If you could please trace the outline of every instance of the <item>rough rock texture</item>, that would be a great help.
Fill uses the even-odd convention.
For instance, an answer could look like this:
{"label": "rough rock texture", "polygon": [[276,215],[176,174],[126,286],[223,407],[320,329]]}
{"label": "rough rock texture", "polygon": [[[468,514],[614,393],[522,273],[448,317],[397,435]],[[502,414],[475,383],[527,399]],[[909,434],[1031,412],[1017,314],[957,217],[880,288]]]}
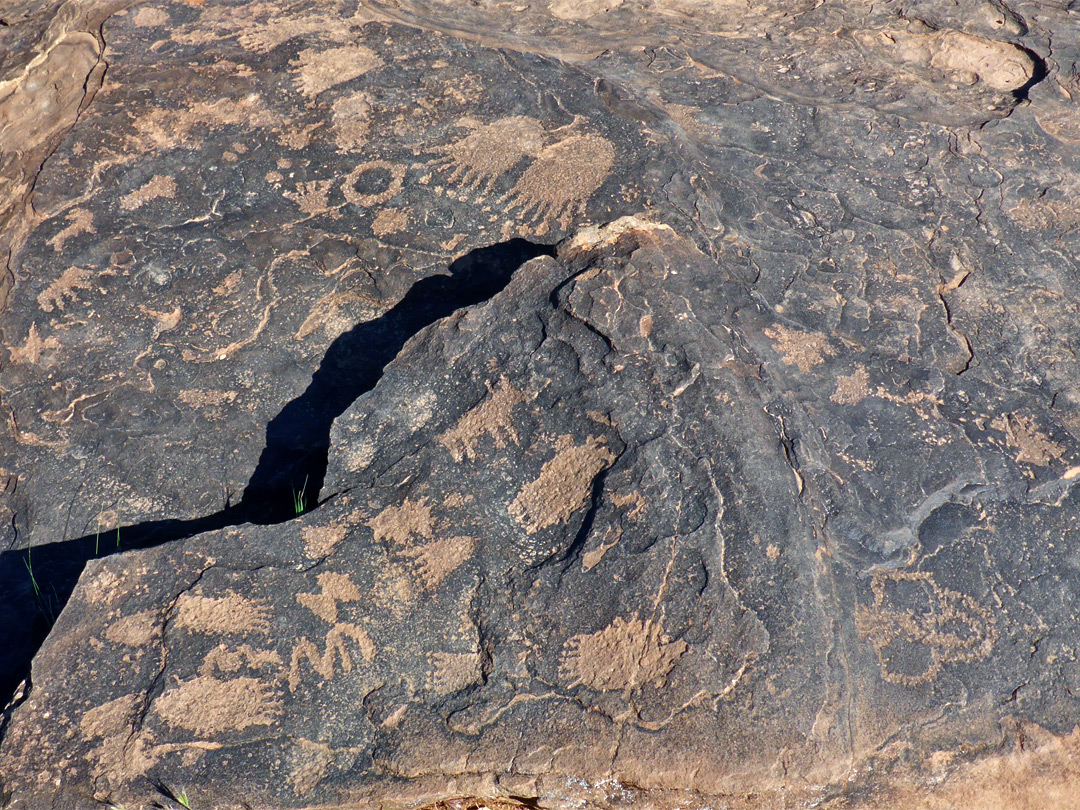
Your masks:
{"label": "rough rock texture", "polygon": [[1,799],[12,808],[142,806],[186,786],[194,807],[473,807],[485,796],[491,807],[1072,808],[1080,791],[1080,494],[1077,223],[1080,21],[1070,3],[737,3],[722,1],[207,3],[0,5],[0,176],[3,459],[0,620],[12,629],[0,670],[9,691],[55,618],[0,731]]}

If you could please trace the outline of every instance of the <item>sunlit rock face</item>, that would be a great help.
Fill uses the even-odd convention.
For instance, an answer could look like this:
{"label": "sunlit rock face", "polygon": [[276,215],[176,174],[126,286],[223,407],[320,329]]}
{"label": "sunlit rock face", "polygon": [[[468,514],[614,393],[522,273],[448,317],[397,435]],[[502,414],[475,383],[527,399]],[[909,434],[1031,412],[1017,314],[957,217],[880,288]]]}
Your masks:
{"label": "sunlit rock face", "polygon": [[153,1],[0,5],[0,402],[6,439],[0,443],[0,701],[0,805],[13,808],[332,807],[444,810],[672,808],[1073,808],[1080,791],[1080,494],[1077,223],[1080,26],[1069,3],[734,3],[727,0],[293,3]]}

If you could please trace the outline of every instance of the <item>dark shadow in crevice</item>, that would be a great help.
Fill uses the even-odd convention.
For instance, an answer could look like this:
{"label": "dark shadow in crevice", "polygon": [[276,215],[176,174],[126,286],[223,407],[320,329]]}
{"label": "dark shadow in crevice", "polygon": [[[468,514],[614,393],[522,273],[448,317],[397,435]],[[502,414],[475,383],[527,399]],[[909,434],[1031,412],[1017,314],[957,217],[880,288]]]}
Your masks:
{"label": "dark shadow in crevice", "polygon": [[[304,393],[290,402],[267,425],[265,446],[240,502],[211,515],[195,519],[150,521],[80,538],[0,554],[0,708],[8,704],[30,669],[30,663],[59,613],[68,600],[87,561],[132,549],[147,548],[246,522],[267,526],[297,517],[300,498],[306,510],[318,504],[326,472],[332,423],[359,397],[374,388],[387,365],[414,334],[458,309],[477,305],[495,295],[507,285],[516,269],[532,258],[554,255],[554,247],[516,239],[473,251],[451,263],[448,274],[428,277],[416,282],[399,302],[378,319],[360,324],[335,339]],[[9,712],[0,715],[0,736],[2,740]],[[19,703],[30,691],[24,688]]]}
{"label": "dark shadow in crevice", "polygon": [[1033,63],[1032,75],[1024,85],[1012,92],[1013,97],[1019,101],[1028,100],[1030,90],[1036,85],[1043,81],[1048,76],[1048,67],[1045,59],[1029,49],[1017,46],[1027,54],[1031,59]]}

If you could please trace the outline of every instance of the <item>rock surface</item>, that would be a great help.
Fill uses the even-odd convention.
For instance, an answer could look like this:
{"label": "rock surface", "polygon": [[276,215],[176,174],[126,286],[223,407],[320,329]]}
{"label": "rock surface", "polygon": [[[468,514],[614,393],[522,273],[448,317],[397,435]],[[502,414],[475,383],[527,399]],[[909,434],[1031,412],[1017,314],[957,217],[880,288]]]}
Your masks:
{"label": "rock surface", "polygon": [[0,769],[5,807],[141,807],[185,786],[195,807],[347,807],[582,807],[1068,808],[1080,790],[1080,548],[1077,221],[1080,25],[1071,4],[607,2],[206,2],[0,4],[0,209],[7,274],[0,281],[4,422],[0,617],[12,630],[0,671],[10,692],[54,619],[0,731]]}

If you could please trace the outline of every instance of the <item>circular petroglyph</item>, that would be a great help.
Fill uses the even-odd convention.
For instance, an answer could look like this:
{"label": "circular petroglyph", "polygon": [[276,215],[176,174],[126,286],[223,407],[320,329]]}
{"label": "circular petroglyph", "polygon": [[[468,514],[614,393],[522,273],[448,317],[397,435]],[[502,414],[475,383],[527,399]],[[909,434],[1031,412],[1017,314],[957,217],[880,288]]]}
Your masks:
{"label": "circular petroglyph", "polygon": [[358,165],[344,178],[342,190],[346,200],[350,203],[364,207],[371,207],[385,203],[401,192],[406,170],[404,166],[381,160],[373,160]]}

